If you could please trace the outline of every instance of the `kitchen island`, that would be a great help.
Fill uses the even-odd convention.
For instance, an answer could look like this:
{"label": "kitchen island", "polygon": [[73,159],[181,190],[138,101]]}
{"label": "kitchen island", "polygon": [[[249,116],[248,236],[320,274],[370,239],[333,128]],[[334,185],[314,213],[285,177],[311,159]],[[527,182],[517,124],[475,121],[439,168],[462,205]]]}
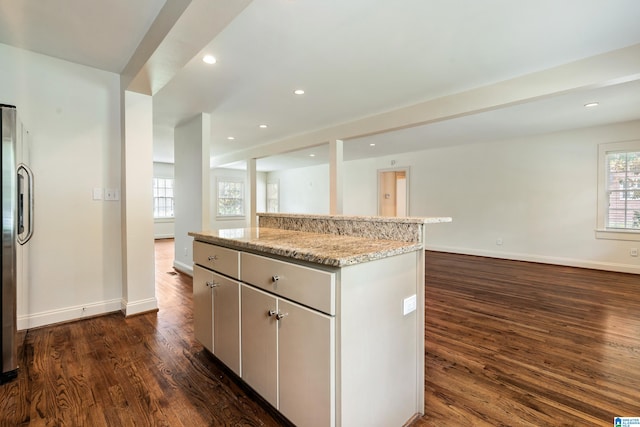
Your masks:
{"label": "kitchen island", "polygon": [[188,233],[194,238],[194,327],[196,338],[209,350],[286,417],[298,426],[401,426],[424,412],[424,252],[425,227],[429,224],[449,222],[451,218],[403,218],[278,214],[258,214],[258,227],[204,231]]}

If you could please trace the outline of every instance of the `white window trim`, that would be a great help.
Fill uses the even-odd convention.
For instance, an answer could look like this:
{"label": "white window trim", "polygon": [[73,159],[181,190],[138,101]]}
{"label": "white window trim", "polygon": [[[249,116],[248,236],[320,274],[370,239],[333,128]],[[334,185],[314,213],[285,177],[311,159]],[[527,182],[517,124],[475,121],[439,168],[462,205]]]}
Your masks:
{"label": "white window trim", "polygon": [[[238,220],[246,218],[246,184],[244,179],[240,177],[236,177],[216,176],[215,195],[215,216],[217,220]],[[242,198],[243,202],[243,215],[221,215],[218,210],[218,202],[219,194],[218,190],[219,186],[219,182],[230,182],[239,183],[243,184]]]}
{"label": "white window trim", "polygon": [[595,233],[597,239],[603,239],[633,241],[640,241],[640,231],[629,230],[625,229],[609,229],[605,226],[607,213],[608,201],[606,180],[607,176],[607,170],[606,157],[608,153],[617,152],[636,151],[640,151],[640,140],[632,140],[598,144],[598,171],[597,194],[597,223]]}
{"label": "white window trim", "polygon": [[155,223],[171,223],[175,222],[175,217],[157,217],[153,219]]}

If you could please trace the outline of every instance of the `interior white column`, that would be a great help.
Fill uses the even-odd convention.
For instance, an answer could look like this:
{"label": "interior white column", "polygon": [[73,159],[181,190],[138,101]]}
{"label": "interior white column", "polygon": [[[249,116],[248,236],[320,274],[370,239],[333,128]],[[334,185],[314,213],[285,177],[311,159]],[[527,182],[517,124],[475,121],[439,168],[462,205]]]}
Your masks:
{"label": "interior white column", "polygon": [[334,215],[343,213],[343,140],[332,140],[330,143],[330,214]]}
{"label": "interior white column", "polygon": [[122,189],[121,193],[122,245],[123,268],[122,273],[122,311],[128,316],[158,309],[155,293],[155,275],[152,180],[153,176],[153,149],[152,96],[123,90],[122,115]]}
{"label": "interior white column", "polygon": [[188,232],[205,230],[211,228],[210,205],[211,192],[210,185],[211,174],[210,167],[210,144],[211,122],[210,115],[205,113],[199,113],[189,121],[175,128],[174,135],[174,156],[175,190],[174,199],[175,229],[175,245],[174,268],[192,275],[193,253],[192,255],[193,238],[188,236]]}
{"label": "interior white column", "polygon": [[252,158],[247,161],[247,180],[249,189],[249,193],[248,197],[249,201],[249,211],[248,227],[257,227],[257,173],[256,168],[257,160],[256,158]]}

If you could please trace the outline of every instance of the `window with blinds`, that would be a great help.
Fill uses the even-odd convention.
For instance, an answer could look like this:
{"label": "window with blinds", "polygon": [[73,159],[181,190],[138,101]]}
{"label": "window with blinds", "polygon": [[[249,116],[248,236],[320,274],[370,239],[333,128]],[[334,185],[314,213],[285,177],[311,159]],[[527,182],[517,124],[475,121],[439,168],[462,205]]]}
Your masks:
{"label": "window with blinds", "polygon": [[606,227],[614,229],[636,230],[640,231],[640,151],[626,151],[624,152],[611,152],[606,154],[606,162],[608,207],[606,219]]}
{"label": "window with blinds", "polygon": [[153,178],[153,196],[154,218],[174,218],[174,179],[166,178]]}
{"label": "window with blinds", "polygon": [[244,217],[244,182],[240,180],[235,180],[227,178],[217,178],[217,217]]}
{"label": "window with blinds", "polygon": [[273,182],[271,183],[267,183],[266,188],[266,211],[270,213],[275,213],[279,212],[279,182]]}

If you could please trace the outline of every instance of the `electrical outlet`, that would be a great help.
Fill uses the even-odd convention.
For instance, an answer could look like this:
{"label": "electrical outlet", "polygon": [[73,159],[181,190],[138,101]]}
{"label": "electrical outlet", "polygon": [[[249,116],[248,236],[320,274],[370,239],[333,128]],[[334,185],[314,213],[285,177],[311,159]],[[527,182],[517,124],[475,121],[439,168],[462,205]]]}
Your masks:
{"label": "electrical outlet", "polygon": [[119,190],[115,189],[105,189],[104,195],[104,199],[107,200],[111,201],[115,201],[119,200]]}
{"label": "electrical outlet", "polygon": [[502,238],[498,238],[497,240],[496,238],[496,245],[500,246],[503,245],[503,240]]}
{"label": "electrical outlet", "polygon": [[630,256],[634,257],[638,257],[638,249],[636,248],[631,248],[630,251]]}

